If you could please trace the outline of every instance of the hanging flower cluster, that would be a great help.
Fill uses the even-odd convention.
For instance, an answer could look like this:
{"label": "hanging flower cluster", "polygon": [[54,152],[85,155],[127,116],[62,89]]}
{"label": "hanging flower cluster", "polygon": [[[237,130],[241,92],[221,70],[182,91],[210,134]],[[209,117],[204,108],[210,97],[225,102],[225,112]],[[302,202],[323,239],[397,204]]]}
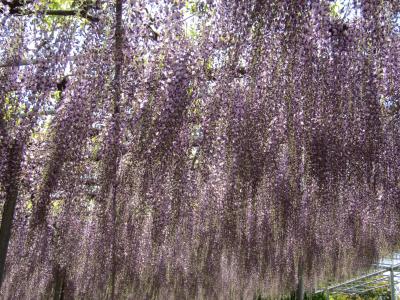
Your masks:
{"label": "hanging flower cluster", "polygon": [[400,102],[400,3],[396,0],[385,1],[367,0],[341,1],[315,0],[227,0],[153,1],[149,0],[45,1],[5,0],[0,3],[0,203],[2,209],[0,236],[0,265],[1,297],[7,299],[110,299],[250,299],[259,294],[274,296],[294,290],[300,276],[309,290],[329,280],[343,278],[366,267],[383,255],[397,248],[400,240]]}

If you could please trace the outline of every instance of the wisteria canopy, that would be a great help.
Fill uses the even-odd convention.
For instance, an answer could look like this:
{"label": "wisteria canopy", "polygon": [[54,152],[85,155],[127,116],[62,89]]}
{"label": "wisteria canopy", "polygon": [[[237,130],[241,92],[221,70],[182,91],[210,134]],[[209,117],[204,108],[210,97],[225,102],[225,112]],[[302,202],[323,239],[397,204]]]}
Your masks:
{"label": "wisteria canopy", "polygon": [[395,0],[159,0],[0,0],[0,207],[2,212],[0,234],[0,263],[1,299],[251,299],[256,295],[276,297],[296,289],[300,281],[308,291],[327,281],[346,277],[399,247],[400,234],[400,0]]}

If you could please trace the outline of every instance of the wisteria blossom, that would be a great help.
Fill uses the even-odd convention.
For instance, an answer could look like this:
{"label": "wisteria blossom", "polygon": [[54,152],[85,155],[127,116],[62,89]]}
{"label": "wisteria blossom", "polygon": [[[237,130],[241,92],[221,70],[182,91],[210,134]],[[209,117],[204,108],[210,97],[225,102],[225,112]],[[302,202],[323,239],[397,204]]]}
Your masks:
{"label": "wisteria blossom", "polygon": [[328,281],[340,280],[367,267],[384,255],[398,249],[400,237],[400,0],[158,0],[1,0],[0,5],[0,206],[1,210],[0,245],[0,299],[251,299],[258,295],[277,297],[302,287],[310,291]]}

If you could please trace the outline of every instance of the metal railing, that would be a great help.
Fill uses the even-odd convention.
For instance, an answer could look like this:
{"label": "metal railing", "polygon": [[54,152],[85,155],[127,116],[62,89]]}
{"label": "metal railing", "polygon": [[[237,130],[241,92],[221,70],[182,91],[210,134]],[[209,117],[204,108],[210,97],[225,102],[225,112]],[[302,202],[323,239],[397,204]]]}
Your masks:
{"label": "metal railing", "polygon": [[395,285],[400,283],[400,264],[395,264],[391,265],[383,263],[374,265],[378,270],[372,271],[372,272],[355,278],[342,283],[333,285],[317,291],[316,293],[325,293],[329,300],[329,295],[334,294],[347,294],[354,295],[356,294],[361,296],[366,293],[378,289],[385,289],[390,291],[391,297],[392,300],[396,300],[396,292]]}

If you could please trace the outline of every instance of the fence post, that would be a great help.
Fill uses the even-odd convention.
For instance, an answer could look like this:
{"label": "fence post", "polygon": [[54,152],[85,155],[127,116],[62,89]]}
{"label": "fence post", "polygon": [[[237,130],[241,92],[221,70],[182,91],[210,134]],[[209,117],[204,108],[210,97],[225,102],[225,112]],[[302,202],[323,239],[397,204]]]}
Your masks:
{"label": "fence post", "polygon": [[394,279],[394,275],[393,268],[391,268],[390,271],[390,284],[391,294],[391,298],[392,300],[396,300],[395,284]]}

